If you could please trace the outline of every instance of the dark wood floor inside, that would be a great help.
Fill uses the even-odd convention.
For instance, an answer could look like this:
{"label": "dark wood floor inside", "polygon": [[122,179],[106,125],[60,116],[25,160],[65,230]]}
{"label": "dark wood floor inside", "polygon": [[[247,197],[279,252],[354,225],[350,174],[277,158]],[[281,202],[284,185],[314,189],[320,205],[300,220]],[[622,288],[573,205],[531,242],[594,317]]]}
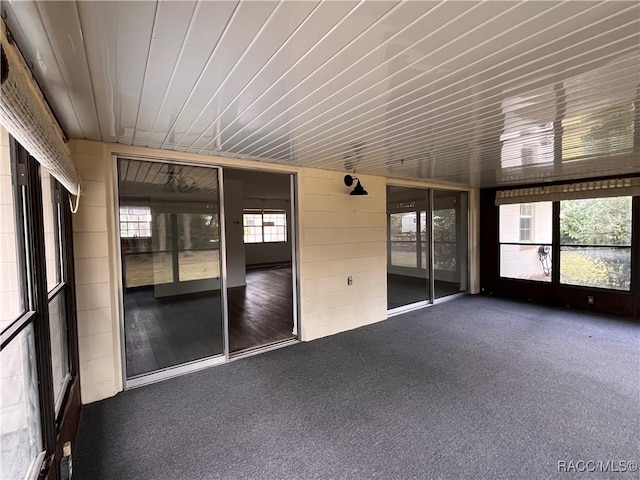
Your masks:
{"label": "dark wood floor inside", "polygon": [[229,346],[232,353],[269,344],[280,341],[293,338],[293,303],[292,272],[291,267],[277,267],[268,269],[248,270],[246,278],[246,287],[229,288],[227,292],[229,308]]}
{"label": "dark wood floor inside", "polygon": [[[124,295],[125,313],[125,336],[127,376],[129,378],[223,353],[223,339],[222,314],[219,290],[168,298],[155,298],[153,287],[129,289]],[[246,286],[228,289],[229,321],[229,345],[231,353],[258,347],[293,338],[293,299],[291,267],[248,270]]]}

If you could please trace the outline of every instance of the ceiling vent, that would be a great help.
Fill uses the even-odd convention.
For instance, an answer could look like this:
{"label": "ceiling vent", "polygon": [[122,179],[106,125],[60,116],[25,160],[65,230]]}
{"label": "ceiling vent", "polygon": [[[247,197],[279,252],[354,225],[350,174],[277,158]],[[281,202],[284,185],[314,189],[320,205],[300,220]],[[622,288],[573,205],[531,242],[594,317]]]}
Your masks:
{"label": "ceiling vent", "polygon": [[72,161],[69,148],[64,139],[63,133],[45,100],[22,56],[10,39],[5,25],[2,21],[1,48],[2,67],[0,105],[0,122],[17,141],[73,195],[80,196],[80,178]]}

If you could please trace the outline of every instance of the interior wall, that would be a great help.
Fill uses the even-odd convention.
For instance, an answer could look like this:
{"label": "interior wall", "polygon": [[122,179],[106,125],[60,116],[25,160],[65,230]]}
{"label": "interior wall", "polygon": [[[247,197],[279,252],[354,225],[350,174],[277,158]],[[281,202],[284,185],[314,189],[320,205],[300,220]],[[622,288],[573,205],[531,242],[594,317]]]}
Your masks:
{"label": "interior wall", "polygon": [[224,178],[224,184],[225,226],[225,235],[227,259],[227,284],[229,288],[242,286],[246,286],[246,267],[244,237],[243,226],[243,184],[241,181],[228,179]]}

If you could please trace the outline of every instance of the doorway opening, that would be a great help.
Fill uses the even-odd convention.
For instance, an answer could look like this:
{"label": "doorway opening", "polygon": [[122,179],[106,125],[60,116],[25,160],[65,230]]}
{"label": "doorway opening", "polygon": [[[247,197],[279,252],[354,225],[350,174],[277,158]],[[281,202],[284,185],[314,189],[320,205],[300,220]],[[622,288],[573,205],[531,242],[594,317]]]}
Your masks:
{"label": "doorway opening", "polygon": [[294,251],[295,241],[293,225],[293,178],[291,174],[270,173],[224,168],[227,284],[229,355],[241,355],[272,345],[297,339],[295,285]]}

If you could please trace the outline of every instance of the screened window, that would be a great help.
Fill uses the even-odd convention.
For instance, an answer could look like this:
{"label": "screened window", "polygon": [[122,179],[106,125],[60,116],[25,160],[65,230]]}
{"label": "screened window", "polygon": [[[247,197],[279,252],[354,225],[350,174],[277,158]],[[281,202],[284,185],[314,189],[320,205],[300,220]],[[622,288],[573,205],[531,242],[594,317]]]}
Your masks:
{"label": "screened window", "polygon": [[150,207],[140,206],[122,206],[120,209],[120,222],[121,238],[151,238],[151,233],[152,219]]}
{"label": "screened window", "polygon": [[283,210],[245,210],[243,217],[244,239],[244,243],[262,243],[287,242],[286,212]]}
{"label": "screened window", "polygon": [[632,196],[600,198],[560,201],[560,282],[567,284],[630,291],[631,275],[631,236],[632,214]]}
{"label": "screened window", "polygon": [[534,203],[501,205],[499,213],[500,233],[500,277],[550,282],[551,278],[552,210],[552,202],[538,202]]}

